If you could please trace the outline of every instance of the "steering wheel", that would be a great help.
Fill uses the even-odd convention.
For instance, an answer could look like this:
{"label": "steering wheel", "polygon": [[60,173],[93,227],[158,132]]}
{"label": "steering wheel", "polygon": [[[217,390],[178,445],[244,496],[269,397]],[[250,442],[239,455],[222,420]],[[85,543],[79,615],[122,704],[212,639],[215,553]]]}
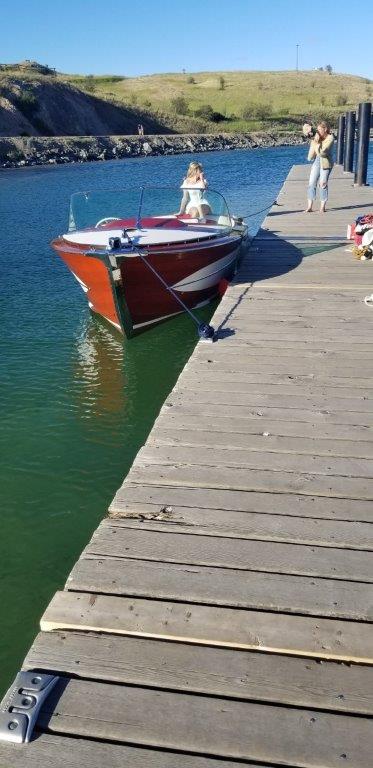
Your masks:
{"label": "steering wheel", "polygon": [[118,217],[106,217],[100,220],[95,224],[95,228],[97,228],[103,225],[112,221],[120,220],[120,218]]}

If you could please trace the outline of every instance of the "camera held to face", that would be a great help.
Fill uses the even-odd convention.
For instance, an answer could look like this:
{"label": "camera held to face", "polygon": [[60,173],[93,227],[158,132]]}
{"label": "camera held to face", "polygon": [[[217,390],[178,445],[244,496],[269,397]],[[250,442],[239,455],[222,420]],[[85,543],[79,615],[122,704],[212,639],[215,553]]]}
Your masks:
{"label": "camera held to face", "polygon": [[310,139],[314,137],[315,135],[315,131],[313,127],[310,123],[304,123],[303,128],[302,126],[302,131],[305,138]]}

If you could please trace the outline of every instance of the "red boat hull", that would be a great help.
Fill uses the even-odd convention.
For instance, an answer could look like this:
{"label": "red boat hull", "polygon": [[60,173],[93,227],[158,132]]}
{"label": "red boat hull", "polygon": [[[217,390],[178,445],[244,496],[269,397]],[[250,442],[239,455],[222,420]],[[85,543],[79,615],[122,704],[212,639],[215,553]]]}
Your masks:
{"label": "red boat hull", "polygon": [[[101,315],[119,330],[130,337],[161,321],[182,311],[180,304],[137,254],[118,252],[111,254],[93,249],[87,251],[87,247],[59,238],[52,242],[53,247],[79,282],[85,292],[91,309]],[[233,232],[221,238],[211,237],[199,242],[186,243],[182,245],[170,244],[148,248],[144,255],[146,260],[189,308],[193,308],[209,301],[218,294],[219,284],[222,278],[230,279],[234,273],[242,242],[242,235]]]}

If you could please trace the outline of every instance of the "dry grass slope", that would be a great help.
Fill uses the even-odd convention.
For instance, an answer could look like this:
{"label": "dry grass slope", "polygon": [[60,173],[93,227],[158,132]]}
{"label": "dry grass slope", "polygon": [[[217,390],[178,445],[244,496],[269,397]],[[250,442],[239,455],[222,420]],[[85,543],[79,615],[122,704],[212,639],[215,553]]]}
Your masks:
{"label": "dry grass slope", "polygon": [[193,116],[196,111],[207,105],[227,119],[224,123],[226,130],[246,130],[274,123],[278,126],[288,127],[310,114],[325,114],[333,119],[342,111],[355,108],[359,101],[372,99],[373,83],[366,78],[343,74],[316,71],[238,72],[210,72],[152,75],[133,78],[116,79],[108,77],[98,77],[84,78],[77,76],[71,78],[76,86],[92,88],[95,94],[148,109],[168,114],[177,120],[183,110],[183,99],[186,116]]}
{"label": "dry grass slope", "polygon": [[[179,73],[160,74],[130,78],[112,75],[98,76],[67,75],[60,73],[41,74],[38,70],[22,66],[22,77],[26,86],[28,81],[41,80],[58,83],[66,83],[97,97],[131,109],[146,118],[155,119],[175,132],[195,133],[264,130],[298,130],[299,124],[307,116],[312,116],[316,119],[325,116],[335,123],[339,112],[355,108],[360,101],[373,99],[373,82],[366,78],[344,74],[321,71],[251,71]],[[13,69],[0,70],[0,89],[6,78],[20,76],[20,66],[16,65]]]}

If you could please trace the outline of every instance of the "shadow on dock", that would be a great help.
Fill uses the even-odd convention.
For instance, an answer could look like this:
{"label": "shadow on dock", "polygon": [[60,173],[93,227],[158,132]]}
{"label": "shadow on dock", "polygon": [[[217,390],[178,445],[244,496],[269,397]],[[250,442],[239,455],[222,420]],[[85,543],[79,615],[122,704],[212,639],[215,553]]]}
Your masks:
{"label": "shadow on dock", "polygon": [[304,259],[309,259],[321,253],[341,247],[341,241],[336,242],[335,237],[323,237],[315,238],[314,243],[310,244],[309,239],[305,242],[298,242],[296,235],[297,245],[278,236],[272,231],[269,238],[266,230],[259,230],[258,234],[245,255],[235,278],[232,284],[236,286],[242,285],[243,289],[216,331],[215,341],[235,335],[235,330],[228,325],[230,320],[247,294],[257,283],[285,275],[299,267]]}

